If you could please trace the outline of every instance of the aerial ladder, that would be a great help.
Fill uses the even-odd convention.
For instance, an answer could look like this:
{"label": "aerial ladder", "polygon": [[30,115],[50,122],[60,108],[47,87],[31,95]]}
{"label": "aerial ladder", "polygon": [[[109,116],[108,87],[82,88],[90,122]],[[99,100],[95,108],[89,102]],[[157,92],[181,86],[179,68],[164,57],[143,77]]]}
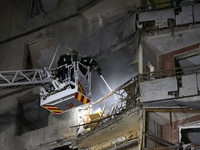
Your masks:
{"label": "aerial ladder", "polygon": [[[69,65],[66,64],[55,68],[51,69],[51,67],[46,67],[43,69],[18,70],[12,71],[0,71],[0,88],[9,87],[23,86],[28,85],[39,85],[40,93],[40,106],[50,111],[55,114],[60,114],[66,112],[72,108],[77,107],[84,104],[90,103],[92,95],[91,92],[91,71],[89,67],[84,65],[81,62],[77,61]],[[67,70],[65,79],[61,81],[58,78],[56,72],[63,69]],[[85,74],[82,73],[81,69],[85,69]]]}

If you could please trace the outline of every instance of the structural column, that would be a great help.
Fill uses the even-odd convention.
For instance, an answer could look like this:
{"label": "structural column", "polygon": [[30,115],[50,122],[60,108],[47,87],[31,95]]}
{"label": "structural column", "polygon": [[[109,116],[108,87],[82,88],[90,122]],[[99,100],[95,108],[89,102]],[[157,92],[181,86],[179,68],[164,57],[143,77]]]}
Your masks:
{"label": "structural column", "polygon": [[138,57],[138,72],[139,74],[143,73],[143,49],[141,43],[139,44]]}

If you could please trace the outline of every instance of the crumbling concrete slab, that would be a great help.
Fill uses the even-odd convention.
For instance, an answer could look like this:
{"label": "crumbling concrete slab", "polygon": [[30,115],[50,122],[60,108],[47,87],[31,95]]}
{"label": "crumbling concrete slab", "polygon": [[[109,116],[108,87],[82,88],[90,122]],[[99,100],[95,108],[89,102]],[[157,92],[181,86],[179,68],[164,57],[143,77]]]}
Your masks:
{"label": "crumbling concrete slab", "polygon": [[141,95],[140,98],[140,102],[146,102],[159,100],[173,98],[176,96],[174,95],[169,94],[169,92],[176,91],[178,90],[177,85],[177,81],[176,77],[170,77],[166,78],[160,79],[149,81],[140,82],[140,91]]}
{"label": "crumbling concrete slab", "polygon": [[[138,132],[140,129],[140,122],[138,121],[140,117],[139,113],[138,112],[138,108],[135,108],[135,109],[128,111],[128,112],[121,115],[116,118],[112,119],[107,122],[102,124],[101,126],[97,127],[89,132],[79,137],[79,146],[82,147],[89,147],[108,141],[117,137],[123,136],[127,133],[134,132]],[[136,135],[135,137],[137,137]]]}
{"label": "crumbling concrete slab", "polygon": [[189,6],[180,7],[182,8],[182,11],[178,13],[180,14],[176,15],[176,25],[180,25],[184,24],[193,23],[193,11],[192,13],[193,7],[191,5]]}
{"label": "crumbling concrete slab", "polygon": [[155,26],[160,27],[158,28],[168,27],[168,19],[171,18],[169,19],[173,19],[175,18],[174,14],[174,10],[172,9],[169,9],[165,10],[156,11],[148,12],[150,11],[146,12],[139,13],[139,22],[151,21],[155,21]]}
{"label": "crumbling concrete slab", "polygon": [[194,95],[197,95],[198,94],[197,85],[197,78],[196,74],[191,74],[193,75],[184,75],[180,78],[182,78],[182,86],[179,90],[179,97]]}

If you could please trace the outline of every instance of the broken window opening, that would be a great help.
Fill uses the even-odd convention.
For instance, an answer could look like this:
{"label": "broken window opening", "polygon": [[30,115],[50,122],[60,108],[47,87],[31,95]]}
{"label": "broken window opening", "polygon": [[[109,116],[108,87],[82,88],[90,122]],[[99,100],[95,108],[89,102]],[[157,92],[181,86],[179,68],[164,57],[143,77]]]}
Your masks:
{"label": "broken window opening", "polygon": [[157,29],[156,25],[155,24],[155,20],[151,21],[148,21],[139,23],[142,25],[142,29],[146,31],[147,30]]}
{"label": "broken window opening", "polygon": [[[187,71],[187,75],[189,73],[196,73],[195,69],[196,70],[199,70],[200,69],[199,66],[197,66],[200,62],[199,52],[199,48],[198,48],[185,52],[182,53],[174,56],[175,68],[179,68],[181,69],[177,69],[176,72],[177,75],[182,75],[186,73]],[[195,67],[187,68],[182,68],[185,67],[190,67],[188,66],[193,66]]]}
{"label": "broken window opening", "polygon": [[17,135],[20,136],[25,133],[36,130],[41,128],[49,126],[48,125],[48,117],[50,113],[50,112],[45,109],[41,108],[39,104],[39,98],[37,99],[25,102],[18,101],[17,116]]}
{"label": "broken window opening", "polygon": [[[26,65],[26,69],[41,69],[49,66],[53,57],[55,51],[54,42],[54,35],[48,35],[51,37],[48,37],[42,33],[38,35],[38,39],[31,41],[28,42],[26,48]],[[59,59],[57,58],[56,58],[57,60]]]}
{"label": "broken window opening", "polygon": [[190,143],[194,143],[193,140],[198,139],[199,136],[200,138],[200,127],[198,128],[193,128],[181,129],[181,142],[185,143],[186,144]]}
{"label": "broken window opening", "polygon": [[[178,127],[179,129],[179,142],[185,144],[192,144],[199,143],[200,141],[199,136],[200,138],[200,122],[198,121],[194,122],[190,122],[192,123],[182,125]],[[196,146],[195,149],[200,149],[200,146]]]}

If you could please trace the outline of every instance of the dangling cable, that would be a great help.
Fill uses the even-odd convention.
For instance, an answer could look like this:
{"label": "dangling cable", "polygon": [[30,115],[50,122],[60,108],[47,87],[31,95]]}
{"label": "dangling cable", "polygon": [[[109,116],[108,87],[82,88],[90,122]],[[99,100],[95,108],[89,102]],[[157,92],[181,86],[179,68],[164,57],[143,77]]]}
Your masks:
{"label": "dangling cable", "polygon": [[58,45],[58,47],[57,47],[53,57],[51,62],[49,66],[50,69],[52,65],[55,58],[56,54],[58,50],[61,45],[62,44]]}
{"label": "dangling cable", "polygon": [[[52,65],[58,50],[60,46],[63,46],[68,49],[72,52],[76,50],[74,50],[72,49],[66,45],[62,44],[59,44],[61,45],[57,45],[59,46],[57,47],[51,62],[49,66],[50,69]],[[79,53],[77,54],[81,57],[82,57]]]}

